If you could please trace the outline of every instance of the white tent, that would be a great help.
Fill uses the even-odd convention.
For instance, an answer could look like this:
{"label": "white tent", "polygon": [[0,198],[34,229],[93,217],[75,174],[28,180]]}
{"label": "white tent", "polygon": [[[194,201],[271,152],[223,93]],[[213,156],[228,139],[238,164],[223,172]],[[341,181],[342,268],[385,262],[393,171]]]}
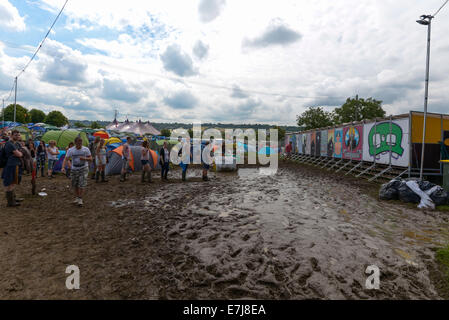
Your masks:
{"label": "white tent", "polygon": [[139,135],[149,134],[156,135],[160,135],[161,133],[156,129],[148,122],[142,122],[140,121],[136,122],[132,122],[126,121],[122,123],[118,123],[117,121],[114,121],[105,128],[108,130],[112,130],[122,132],[130,132]]}

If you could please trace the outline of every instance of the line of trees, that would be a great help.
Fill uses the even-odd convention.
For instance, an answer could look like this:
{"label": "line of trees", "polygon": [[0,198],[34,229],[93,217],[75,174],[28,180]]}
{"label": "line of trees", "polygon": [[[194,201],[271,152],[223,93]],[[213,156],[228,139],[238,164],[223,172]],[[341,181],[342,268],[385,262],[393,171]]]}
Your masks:
{"label": "line of trees", "polygon": [[340,107],[336,108],[332,111],[327,111],[322,108],[324,107],[310,107],[300,115],[297,116],[297,120],[298,126],[302,127],[305,130],[334,126],[344,123],[355,122],[370,119],[385,117],[386,112],[382,109],[382,101],[371,98],[365,99],[356,97],[355,99],[348,98],[344,104]]}
{"label": "line of trees", "polygon": [[[59,127],[61,127],[69,123],[68,119],[59,111],[52,111],[46,114],[42,111],[37,109],[33,109],[29,110],[26,108],[16,103],[16,122],[23,123],[43,123]],[[4,110],[4,117],[5,121],[14,121],[14,104],[9,104]],[[1,114],[0,119],[3,119],[3,114]]]}

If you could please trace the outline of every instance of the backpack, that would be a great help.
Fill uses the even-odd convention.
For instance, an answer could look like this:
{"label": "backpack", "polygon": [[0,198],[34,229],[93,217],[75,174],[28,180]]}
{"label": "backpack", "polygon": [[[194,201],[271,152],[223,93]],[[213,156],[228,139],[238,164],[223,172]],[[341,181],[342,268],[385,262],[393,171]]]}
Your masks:
{"label": "backpack", "polygon": [[4,145],[0,146],[0,168],[4,168],[6,166],[8,159],[5,148],[6,144],[6,142]]}

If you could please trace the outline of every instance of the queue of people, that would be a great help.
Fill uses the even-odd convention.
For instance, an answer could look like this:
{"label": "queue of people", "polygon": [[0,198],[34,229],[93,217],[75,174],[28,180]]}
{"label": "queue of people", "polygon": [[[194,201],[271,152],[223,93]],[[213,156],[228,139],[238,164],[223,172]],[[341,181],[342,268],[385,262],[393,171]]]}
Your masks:
{"label": "queue of people", "polygon": [[[23,199],[17,198],[14,191],[16,186],[20,184],[23,173],[33,174],[34,169],[36,174],[41,172],[41,177],[45,177],[45,167],[47,163],[47,178],[54,179],[54,169],[60,153],[55,140],[49,141],[47,147],[44,141],[39,141],[39,146],[35,147],[34,142],[30,139],[25,143],[21,138],[19,131],[13,130],[9,135],[3,135],[2,140],[6,141],[0,147],[0,155],[2,172],[1,177],[6,191],[7,207],[18,207]],[[61,170],[70,179],[75,196],[74,204],[83,206],[83,197],[89,177],[89,164],[92,163],[93,170],[91,178],[98,182],[107,182],[105,175],[105,170],[108,159],[104,139],[97,137],[89,147],[82,146],[83,140],[79,136],[68,145]],[[144,141],[141,147],[141,158],[142,170],[141,183],[145,182],[147,177],[148,184],[152,182],[152,167],[150,163],[150,150],[148,141]],[[125,182],[129,171],[131,158],[131,138],[127,137],[127,141],[123,146],[120,182]],[[160,151],[161,181],[167,181],[170,168],[170,151],[165,141]],[[184,141],[178,154],[183,160],[180,164],[182,171],[182,181],[186,181],[188,162],[185,158],[187,154],[182,152],[190,146],[190,141]],[[208,181],[207,173],[209,169],[209,163],[202,160],[203,171],[202,176],[204,181]],[[201,148],[202,153],[209,142]],[[190,161],[192,156],[190,151]]]}

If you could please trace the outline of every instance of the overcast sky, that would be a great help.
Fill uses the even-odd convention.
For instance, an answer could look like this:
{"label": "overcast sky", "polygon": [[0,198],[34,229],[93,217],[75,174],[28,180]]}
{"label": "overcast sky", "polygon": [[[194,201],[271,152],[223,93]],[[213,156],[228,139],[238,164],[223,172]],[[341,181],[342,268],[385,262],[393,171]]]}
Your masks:
{"label": "overcast sky", "polygon": [[[383,101],[387,114],[398,114],[422,109],[423,103],[427,28],[414,22],[423,14],[433,14],[443,4],[443,0],[218,0],[119,0],[70,0],[58,22],[36,58],[18,80],[18,102],[28,108],[39,108],[45,111],[60,110],[71,119],[112,120],[115,108],[119,110],[119,120],[138,119],[160,122],[201,122],[264,123],[295,125],[296,116],[310,106],[325,106],[329,110],[341,105],[348,96],[372,97]],[[7,98],[13,83],[13,79],[29,60],[66,0],[0,0],[0,98]],[[432,25],[431,74],[429,112],[449,112],[449,3],[434,19]]]}

